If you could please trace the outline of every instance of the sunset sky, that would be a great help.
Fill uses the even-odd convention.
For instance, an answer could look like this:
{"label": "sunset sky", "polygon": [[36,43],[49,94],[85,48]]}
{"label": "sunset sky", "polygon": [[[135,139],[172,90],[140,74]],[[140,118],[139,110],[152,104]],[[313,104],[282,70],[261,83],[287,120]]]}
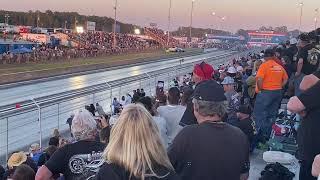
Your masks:
{"label": "sunset sky", "polygon": [[[300,10],[298,6],[299,0],[196,0],[194,12],[194,27],[210,27],[228,30],[234,32],[239,28],[250,29],[256,29],[261,26],[276,26],[287,25],[290,30],[298,28]],[[1,4],[0,9],[7,10],[25,11],[32,10],[39,10],[43,11],[49,9],[55,11],[75,11],[87,15],[93,15],[113,17],[113,12],[114,0],[0,0]],[[162,29],[167,29],[168,15],[169,0],[118,0],[119,4],[118,11],[120,21],[130,23],[141,25],[146,25],[152,22],[157,23]],[[191,0],[172,0],[172,28],[176,28],[180,26],[189,26],[191,6]],[[304,4],[303,21],[303,30],[312,30],[314,26],[315,8],[320,7],[320,0],[303,0]],[[210,14],[214,11],[219,16],[226,16],[227,18],[224,23]]]}

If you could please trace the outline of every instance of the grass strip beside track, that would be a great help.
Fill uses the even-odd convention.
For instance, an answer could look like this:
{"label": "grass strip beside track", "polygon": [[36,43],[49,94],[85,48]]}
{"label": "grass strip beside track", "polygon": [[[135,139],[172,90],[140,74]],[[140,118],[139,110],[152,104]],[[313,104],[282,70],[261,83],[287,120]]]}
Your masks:
{"label": "grass strip beside track", "polygon": [[164,58],[179,57],[202,51],[199,49],[189,49],[184,53],[167,53],[163,50],[153,51],[155,52],[134,53],[119,55],[114,55],[102,57],[92,58],[83,58],[60,61],[52,62],[54,61],[39,63],[13,64],[6,64],[0,66],[0,75],[4,75],[28,72],[29,73],[33,71],[36,72],[38,71],[55,70],[59,71],[67,68],[78,67],[94,66],[101,65],[101,67],[116,65],[120,64],[123,65],[139,62],[146,61],[150,61]]}

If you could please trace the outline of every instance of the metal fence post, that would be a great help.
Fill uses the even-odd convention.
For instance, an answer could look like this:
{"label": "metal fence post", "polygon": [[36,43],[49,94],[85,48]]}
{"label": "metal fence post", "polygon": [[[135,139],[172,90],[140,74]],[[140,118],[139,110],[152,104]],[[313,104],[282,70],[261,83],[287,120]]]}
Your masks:
{"label": "metal fence post", "polygon": [[9,133],[9,121],[7,116],[6,121],[6,129],[7,127],[6,136],[6,162],[9,158],[9,135],[8,137]]}
{"label": "metal fence post", "polygon": [[175,73],[175,77],[179,76],[178,75],[178,71],[176,67],[173,67]]}
{"label": "metal fence post", "polygon": [[110,100],[111,104],[110,105],[110,109],[111,111],[110,112],[112,113],[112,101],[113,103],[112,96],[112,87],[107,81],[106,83],[110,90]]}
{"label": "metal fence post", "polygon": [[150,97],[152,93],[151,85],[151,81],[152,77],[147,73],[145,73],[148,77],[149,85],[150,93]]}
{"label": "metal fence post", "polygon": [[41,149],[42,147],[42,127],[41,112],[41,108],[39,104],[32,98],[33,99],[31,99],[33,103],[37,106],[38,110],[38,114],[39,128],[40,132],[39,133],[39,144]]}
{"label": "metal fence post", "polygon": [[[168,79],[167,83],[167,87],[169,90],[170,82],[170,73],[169,72],[167,73],[168,77],[167,75]],[[165,88],[164,87],[164,89],[165,89]]]}
{"label": "metal fence post", "polygon": [[60,103],[56,104],[58,105],[58,131],[60,128]]}

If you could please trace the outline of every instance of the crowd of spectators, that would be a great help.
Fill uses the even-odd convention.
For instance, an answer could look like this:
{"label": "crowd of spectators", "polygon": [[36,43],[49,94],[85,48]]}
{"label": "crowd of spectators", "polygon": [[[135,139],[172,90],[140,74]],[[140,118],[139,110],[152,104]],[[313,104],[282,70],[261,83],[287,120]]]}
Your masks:
{"label": "crowd of spectators", "polygon": [[320,153],[319,117],[320,55],[317,45],[318,41],[309,35],[301,34],[298,42],[293,39],[280,46],[263,51],[259,54],[251,53],[246,56],[218,66],[216,70],[209,64],[205,62],[195,65],[192,74],[173,80],[168,91],[163,90],[163,86],[158,86],[155,97],[147,96],[143,89],[134,90],[132,95],[128,93],[119,100],[115,97],[112,104],[113,108],[113,113],[108,116],[99,104],[87,106],[84,110],[79,111],[68,119],[72,136],[71,141],[64,140],[56,130],[46,150],[42,150],[38,144],[31,145],[29,153],[17,152],[13,153],[8,161],[5,176],[14,179],[20,176],[30,177],[39,180],[52,178],[57,179],[111,179],[115,180],[134,179],[150,180],[155,179],[173,180],[180,179],[186,180],[237,179],[243,180],[249,178],[250,162],[250,154],[256,149],[263,149],[271,138],[272,127],[276,123],[282,99],[290,99],[286,108],[297,115],[296,122],[300,125],[297,136],[299,152],[297,157],[300,161],[300,180],[313,180],[319,175]]}
{"label": "crowd of spectators", "polygon": [[156,28],[145,28],[146,33],[147,32],[151,32],[155,37],[152,38],[157,38],[158,40],[162,42],[166,45],[167,45],[168,39],[169,38],[169,42],[172,47],[173,47],[179,44],[179,41],[170,36],[168,37],[168,36],[163,30]]}
{"label": "crowd of spectators", "polygon": [[6,53],[0,54],[0,64],[16,64],[34,62],[52,62],[61,61],[80,58],[91,58],[111,55],[127,53],[133,53],[150,51],[158,49],[161,47],[156,41],[150,40],[144,40],[133,36],[128,34],[124,34],[116,33],[116,39],[117,43],[116,47],[113,47],[113,33],[103,32],[87,32],[89,33],[75,34],[69,34],[69,38],[79,45],[76,47],[53,46],[49,44],[41,44],[33,48],[31,53],[12,53],[8,52]]}
{"label": "crowd of spectators", "polygon": [[[110,49],[114,48],[113,45],[113,33],[105,32],[86,32],[88,33],[76,34],[70,34],[70,37],[77,41],[83,42],[84,46],[87,46],[92,48],[103,49]],[[155,46],[157,46],[155,42],[151,41],[147,41],[131,35],[127,34],[116,33],[116,49],[132,49],[141,50]]]}
{"label": "crowd of spectators", "polygon": [[238,42],[221,42],[217,43],[205,43],[204,47],[202,47],[207,49],[214,48],[225,50],[230,50],[239,51],[241,52],[249,49],[246,45]]}

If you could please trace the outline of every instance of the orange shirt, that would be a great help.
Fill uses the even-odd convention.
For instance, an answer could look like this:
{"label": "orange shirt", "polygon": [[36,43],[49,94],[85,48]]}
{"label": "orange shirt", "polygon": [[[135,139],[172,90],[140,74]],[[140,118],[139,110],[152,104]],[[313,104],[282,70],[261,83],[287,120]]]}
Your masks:
{"label": "orange shirt", "polygon": [[256,81],[258,77],[263,79],[262,88],[264,90],[278,90],[282,89],[283,82],[288,79],[288,76],[284,68],[280,65],[274,60],[269,60],[265,62],[260,66],[256,76]]}

